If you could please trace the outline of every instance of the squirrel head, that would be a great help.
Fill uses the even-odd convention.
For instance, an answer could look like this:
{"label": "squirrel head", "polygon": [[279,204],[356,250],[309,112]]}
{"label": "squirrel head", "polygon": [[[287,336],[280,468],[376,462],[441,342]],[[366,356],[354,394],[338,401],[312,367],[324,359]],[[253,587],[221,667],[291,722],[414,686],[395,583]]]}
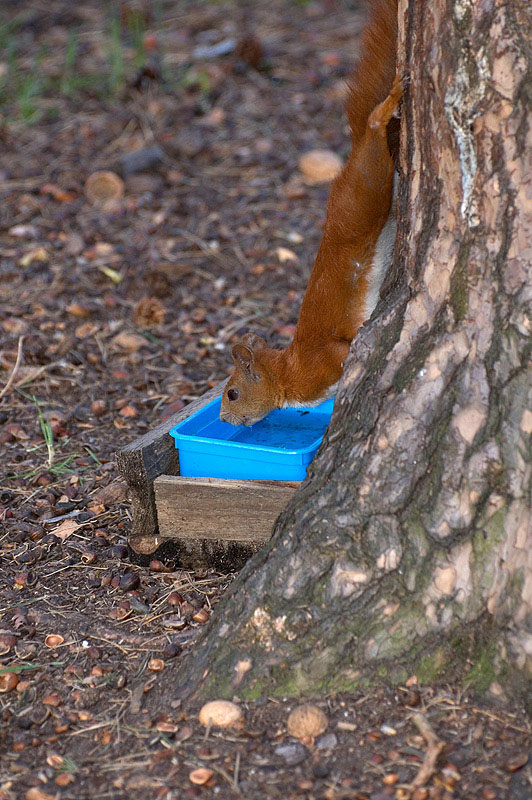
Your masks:
{"label": "squirrel head", "polygon": [[221,401],[220,419],[234,425],[251,425],[261,420],[272,410],[277,407],[275,385],[273,380],[265,366],[267,354],[271,352],[263,338],[254,334],[246,334],[243,338],[243,343],[236,344],[231,348],[231,353],[235,366],[234,372],[225,386]]}

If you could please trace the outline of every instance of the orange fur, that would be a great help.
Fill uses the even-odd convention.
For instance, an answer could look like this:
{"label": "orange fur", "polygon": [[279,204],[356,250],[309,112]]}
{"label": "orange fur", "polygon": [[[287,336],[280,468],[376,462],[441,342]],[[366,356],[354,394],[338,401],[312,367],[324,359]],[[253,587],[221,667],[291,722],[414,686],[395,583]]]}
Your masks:
{"label": "orange fur", "polygon": [[387,125],[395,114],[402,94],[402,81],[395,79],[397,11],[397,0],[372,0],[367,27],[362,35],[359,61],[350,80],[346,108],[351,127],[352,151],[345,168],[332,184],[323,237],[303,300],[293,341],[285,350],[271,349],[260,337],[249,335],[231,349],[235,368],[222,397],[221,418],[234,424],[253,424],[274,408],[318,401],[340,377],[350,343],[367,316],[366,307],[370,282],[376,279],[373,271],[377,243],[391,212],[393,189],[393,163],[387,140]]}

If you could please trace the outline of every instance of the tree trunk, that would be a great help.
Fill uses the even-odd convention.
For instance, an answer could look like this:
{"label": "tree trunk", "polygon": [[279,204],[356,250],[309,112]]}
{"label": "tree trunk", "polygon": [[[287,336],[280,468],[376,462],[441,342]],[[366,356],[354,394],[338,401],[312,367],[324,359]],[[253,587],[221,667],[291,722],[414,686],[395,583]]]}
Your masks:
{"label": "tree trunk", "polygon": [[198,649],[182,667],[180,689],[201,697],[306,694],[352,689],[380,678],[398,683],[414,672],[420,681],[458,674],[479,688],[500,691],[510,677],[529,687],[532,673],[532,527],[531,523],[532,421],[532,52],[532,16],[523,0],[402,0],[400,7],[400,63],[410,77],[402,112],[402,172],[396,257],[376,313],[355,338],[345,369],[329,431],[302,487],[277,523],[271,543],[247,564],[220,605]]}

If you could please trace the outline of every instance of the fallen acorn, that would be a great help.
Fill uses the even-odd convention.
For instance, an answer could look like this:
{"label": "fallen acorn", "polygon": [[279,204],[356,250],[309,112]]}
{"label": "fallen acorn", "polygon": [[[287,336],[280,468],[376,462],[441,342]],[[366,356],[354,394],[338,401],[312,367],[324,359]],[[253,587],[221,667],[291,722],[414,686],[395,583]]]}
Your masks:
{"label": "fallen acorn", "polygon": [[520,769],[528,763],[529,759],[529,753],[523,752],[515,755],[508,759],[505,765],[505,769],[510,772],[514,772]]}
{"label": "fallen acorn", "polygon": [[156,658],[151,658],[148,663],[148,669],[154,672],[159,672],[164,669],[165,663],[162,659]]}
{"label": "fallen acorn", "polygon": [[122,621],[132,614],[132,610],[120,607],[112,608],[109,613],[109,617],[118,621]]}
{"label": "fallen acorn", "polygon": [[26,800],[56,800],[55,796],[44,792],[40,788],[36,787],[31,787],[25,794]]}
{"label": "fallen acorn", "polygon": [[140,579],[138,574],[133,572],[128,572],[121,578],[119,584],[119,588],[124,591],[132,591],[136,589],[140,584]]}
{"label": "fallen acorn", "polygon": [[206,727],[210,725],[222,727],[240,727],[242,724],[242,713],[240,707],[231,701],[219,700],[207,702],[201,709],[198,716],[200,723]]}
{"label": "fallen acorn", "polygon": [[61,787],[65,787],[72,783],[75,779],[73,774],[69,772],[61,772],[55,779],[56,784]]}
{"label": "fallen acorn", "polygon": [[0,674],[0,693],[6,693],[11,691],[16,688],[19,682],[18,676],[13,672],[6,673]]}
{"label": "fallen acorn", "polygon": [[96,416],[100,416],[105,413],[106,409],[106,402],[101,399],[97,399],[92,402],[90,408],[92,414]]}
{"label": "fallen acorn", "polygon": [[57,707],[63,702],[57,693],[53,693],[46,696],[41,699],[41,703],[48,706]]}
{"label": "fallen acorn", "polygon": [[157,731],[168,734],[175,734],[178,730],[178,726],[174,723],[167,721],[163,720],[158,722],[156,726]]}
{"label": "fallen acorn", "polygon": [[113,558],[124,559],[128,554],[128,549],[126,545],[120,544],[116,544],[111,547],[109,551],[109,555]]}
{"label": "fallen acorn", "polygon": [[396,773],[392,773],[385,775],[382,780],[383,783],[388,786],[392,786],[396,784],[399,778],[398,774]]}
{"label": "fallen acorn", "polygon": [[50,634],[46,636],[44,642],[47,648],[53,649],[59,646],[64,642],[64,638],[60,635],[56,634]]}
{"label": "fallen acorn", "polygon": [[165,647],[163,654],[168,659],[174,658],[179,655],[182,651],[182,647],[179,643],[175,642],[169,642]]}
{"label": "fallen acorn", "polygon": [[326,729],[328,725],[328,720],[324,712],[316,706],[309,704],[303,704],[292,711],[289,716],[287,722],[287,729],[290,736],[299,739],[313,739],[323,733]]}
{"label": "fallen acorn", "polygon": [[175,591],[173,591],[168,595],[167,599],[167,603],[172,606],[176,606],[181,604],[183,601],[183,599],[179,592]]}
{"label": "fallen acorn", "polygon": [[199,768],[189,773],[189,779],[193,784],[198,785],[204,785],[211,779],[213,775],[213,771],[207,768]]}
{"label": "fallen acorn", "polygon": [[11,648],[17,644],[17,639],[14,635],[5,634],[0,636],[0,655],[4,655],[8,653]]}

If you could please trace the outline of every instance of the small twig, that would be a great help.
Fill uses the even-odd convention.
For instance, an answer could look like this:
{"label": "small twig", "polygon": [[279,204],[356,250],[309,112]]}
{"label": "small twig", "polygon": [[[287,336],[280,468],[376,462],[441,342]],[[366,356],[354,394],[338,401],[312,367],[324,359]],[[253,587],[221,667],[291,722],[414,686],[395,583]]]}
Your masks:
{"label": "small twig", "polygon": [[0,392],[0,399],[2,399],[7,393],[13,384],[15,378],[18,372],[22,358],[22,347],[24,339],[24,335],[20,335],[18,343],[18,348],[16,361],[11,374],[4,388]]}
{"label": "small twig", "polygon": [[236,754],[234,770],[233,777],[233,783],[235,791],[240,792],[238,784],[240,767],[241,754],[239,749]]}
{"label": "small twig", "polygon": [[415,713],[412,719],[414,723],[426,741],[427,743],[427,750],[422,764],[416,776],[410,785],[411,790],[421,787],[426,783],[435,771],[438,758],[444,747],[444,742],[439,739],[433,730],[425,716],[420,713]]}
{"label": "small twig", "polygon": [[241,794],[240,789],[234,785],[234,781],[233,780],[226,770],[216,764],[212,764],[214,770],[224,777],[227,782],[234,788],[237,794]]}

